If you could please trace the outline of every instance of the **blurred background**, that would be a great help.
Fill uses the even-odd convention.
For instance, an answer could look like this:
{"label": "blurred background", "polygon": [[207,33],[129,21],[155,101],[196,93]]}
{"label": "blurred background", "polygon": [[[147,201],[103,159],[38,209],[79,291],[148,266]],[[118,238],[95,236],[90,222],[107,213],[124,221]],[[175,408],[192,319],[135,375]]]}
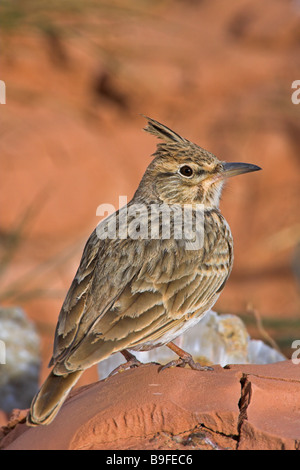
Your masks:
{"label": "blurred background", "polygon": [[[156,139],[141,131],[145,124],[140,112],[161,121],[185,137],[216,154],[222,160],[254,163],[262,167],[264,171],[239,177],[228,182],[222,198],[221,209],[231,227],[235,242],[235,261],[232,274],[215,308],[216,312],[238,314],[246,324],[251,336],[275,344],[288,358],[292,355],[291,342],[300,338],[300,230],[299,207],[300,185],[300,106],[292,103],[292,82],[300,78],[300,0],[233,0],[226,2],[219,0],[110,0],[86,1],[2,0],[0,8],[1,50],[0,79],[6,83],[6,104],[0,107],[0,306],[5,307],[20,307],[35,326],[40,340],[40,381],[45,378],[52,351],[53,336],[60,308],[77,268],[86,239],[99,221],[95,211],[100,203],[111,203],[118,209],[119,194],[131,198],[156,147]],[[85,383],[96,379],[96,371],[94,367],[83,375]]]}

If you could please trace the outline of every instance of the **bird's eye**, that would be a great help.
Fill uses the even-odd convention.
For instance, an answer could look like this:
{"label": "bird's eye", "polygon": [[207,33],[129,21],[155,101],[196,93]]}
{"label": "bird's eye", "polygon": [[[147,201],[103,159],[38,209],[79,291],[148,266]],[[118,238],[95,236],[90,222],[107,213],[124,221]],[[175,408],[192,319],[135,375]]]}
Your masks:
{"label": "bird's eye", "polygon": [[193,170],[190,166],[186,165],[182,166],[179,170],[180,174],[186,177],[191,177],[193,174]]}

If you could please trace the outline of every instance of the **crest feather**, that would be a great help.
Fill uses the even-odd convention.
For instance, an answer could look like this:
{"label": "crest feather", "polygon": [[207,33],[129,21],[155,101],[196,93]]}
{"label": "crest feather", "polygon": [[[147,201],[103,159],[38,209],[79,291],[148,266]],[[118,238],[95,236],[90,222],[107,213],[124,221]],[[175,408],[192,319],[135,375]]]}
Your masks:
{"label": "crest feather", "polygon": [[152,134],[168,143],[170,143],[174,142],[179,143],[186,142],[186,139],[185,139],[175,132],[166,126],[153,119],[143,115],[142,116],[147,119],[148,123],[144,130]]}

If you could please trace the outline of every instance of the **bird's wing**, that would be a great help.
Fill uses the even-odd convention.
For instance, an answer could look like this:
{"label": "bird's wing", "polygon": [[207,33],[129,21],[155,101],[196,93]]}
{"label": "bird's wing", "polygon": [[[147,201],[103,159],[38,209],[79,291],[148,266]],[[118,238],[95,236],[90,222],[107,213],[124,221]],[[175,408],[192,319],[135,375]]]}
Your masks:
{"label": "bird's wing", "polygon": [[126,246],[128,240],[119,240],[99,239],[96,229],[86,243],[78,270],[70,287],[60,312],[55,334],[53,354],[50,366],[62,361],[87,333],[89,329],[96,319],[102,316],[111,306],[142,266],[142,259],[138,254],[139,245],[135,244],[135,249],[128,250]]}
{"label": "bird's wing", "polygon": [[227,235],[218,232],[217,220],[216,227],[206,231],[207,235],[202,250],[186,251],[181,243],[173,239],[159,240],[149,239],[145,240],[128,238],[122,240],[118,239],[100,240],[94,231],[86,245],[80,266],[62,308],[56,332],[55,345],[52,365],[57,363],[56,370],[62,374],[65,366],[69,370],[84,369],[117,351],[141,345],[147,341],[156,341],[167,333],[192,317],[203,313],[212,306],[229,275],[232,263],[231,248]]}
{"label": "bird's wing", "polygon": [[[146,349],[145,343],[157,342],[161,339],[163,344],[171,340],[169,333],[174,332],[174,339],[185,322],[189,322],[195,316],[199,317],[209,309],[216,301],[229,276],[232,264],[231,255],[231,246],[223,238],[219,243],[219,260],[212,259],[210,253],[204,250],[200,250],[192,254],[185,253],[181,258],[178,251],[174,250],[166,251],[164,255],[154,258],[156,264],[154,269],[147,264],[134,279],[130,287],[128,286],[115,304],[115,312],[111,311],[109,316],[104,315],[95,326],[93,333],[102,344],[114,343],[116,350],[127,348]],[[90,337],[88,341],[92,344],[94,340]]]}
{"label": "bird's wing", "polygon": [[[224,253],[224,259],[220,258],[220,264],[210,258],[210,254],[201,249],[194,253],[179,250],[175,240],[151,240],[140,243],[131,240],[124,250],[119,246],[119,254],[123,260],[116,270],[117,262],[112,260],[110,278],[106,278],[108,296],[103,295],[102,287],[96,286],[93,290],[93,301],[81,320],[77,339],[70,347],[64,364],[68,370],[84,369],[118,351],[129,348],[143,349],[143,344],[154,342],[158,343],[163,336],[175,333],[170,341],[178,335],[183,323],[188,322],[194,315],[199,316],[213,305],[229,274],[231,266],[229,254],[230,247],[223,239],[220,240]],[[99,283],[103,269],[103,263],[100,271],[95,273],[95,282]],[[105,305],[104,309],[97,309],[96,305]],[[169,342],[162,339],[162,344]],[[128,258],[130,251],[132,255]]]}

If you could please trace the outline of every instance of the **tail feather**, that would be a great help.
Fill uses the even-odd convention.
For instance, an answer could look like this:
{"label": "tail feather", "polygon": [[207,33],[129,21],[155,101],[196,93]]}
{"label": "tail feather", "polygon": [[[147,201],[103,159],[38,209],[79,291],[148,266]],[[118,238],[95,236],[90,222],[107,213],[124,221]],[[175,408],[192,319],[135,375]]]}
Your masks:
{"label": "tail feather", "polygon": [[27,419],[27,424],[32,426],[49,424],[55,417],[71,389],[77,382],[83,372],[84,371],[78,371],[72,372],[64,376],[55,375],[52,371],[33,400],[31,406]]}

